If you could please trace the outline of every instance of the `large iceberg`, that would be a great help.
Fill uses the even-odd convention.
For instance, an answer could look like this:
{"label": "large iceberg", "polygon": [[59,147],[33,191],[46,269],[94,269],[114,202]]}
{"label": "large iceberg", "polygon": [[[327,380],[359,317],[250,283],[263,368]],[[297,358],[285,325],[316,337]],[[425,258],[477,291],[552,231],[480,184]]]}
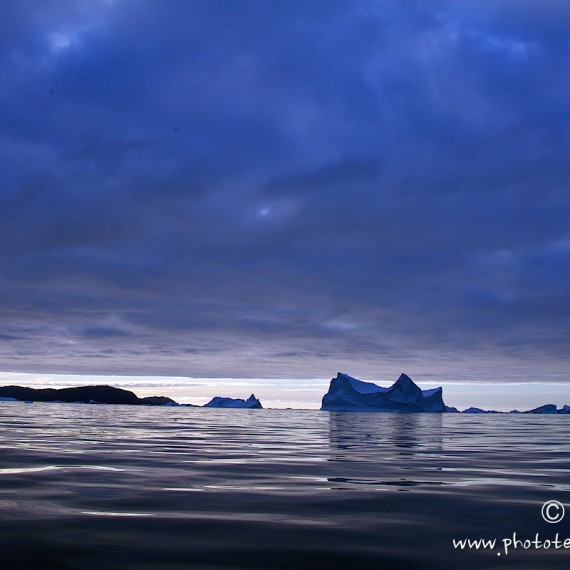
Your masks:
{"label": "large iceberg", "polygon": [[253,394],[246,400],[239,398],[215,397],[209,402],[203,406],[205,407],[220,408],[239,408],[258,409],[262,409],[261,402]]}
{"label": "large iceberg", "polygon": [[421,390],[406,374],[401,374],[397,381],[389,388],[384,388],[370,382],[365,382],[351,377],[346,374],[338,373],[336,378],[332,379],[328,391],[323,398],[321,409],[327,411],[368,411],[391,412],[445,412],[446,408],[442,398],[442,387],[428,390]]}

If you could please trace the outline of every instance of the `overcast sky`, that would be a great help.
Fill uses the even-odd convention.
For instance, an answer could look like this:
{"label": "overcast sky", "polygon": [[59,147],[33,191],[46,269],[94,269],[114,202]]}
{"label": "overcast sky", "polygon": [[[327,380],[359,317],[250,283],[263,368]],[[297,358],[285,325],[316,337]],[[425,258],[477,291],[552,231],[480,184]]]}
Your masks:
{"label": "overcast sky", "polygon": [[342,1],[0,0],[0,371],[264,378],[329,378],[339,370],[369,379],[394,379],[401,370],[421,380],[563,381],[568,379],[570,322],[570,3],[565,0]]}

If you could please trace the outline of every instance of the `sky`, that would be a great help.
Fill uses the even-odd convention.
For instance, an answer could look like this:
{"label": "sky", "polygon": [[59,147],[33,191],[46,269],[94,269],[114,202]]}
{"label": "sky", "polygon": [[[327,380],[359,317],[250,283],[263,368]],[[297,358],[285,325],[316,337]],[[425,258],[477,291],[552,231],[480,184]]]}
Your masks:
{"label": "sky", "polygon": [[394,381],[401,371],[431,385],[451,382],[505,385],[518,382],[567,383],[570,355],[570,4],[565,0],[302,1],[88,0],[0,0],[0,372],[95,375],[286,380],[289,388],[314,378],[329,379],[339,370],[367,380]]}

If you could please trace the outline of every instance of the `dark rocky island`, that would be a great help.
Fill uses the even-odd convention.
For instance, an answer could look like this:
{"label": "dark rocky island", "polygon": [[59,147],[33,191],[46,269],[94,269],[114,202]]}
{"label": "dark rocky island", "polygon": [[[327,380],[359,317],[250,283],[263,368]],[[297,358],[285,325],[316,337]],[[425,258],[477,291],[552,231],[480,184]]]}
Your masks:
{"label": "dark rocky island", "polygon": [[178,405],[173,399],[163,396],[153,396],[140,398],[130,391],[105,385],[87,386],[56,389],[52,388],[45,388],[39,389],[17,386],[0,386],[0,399],[12,399],[20,401],[39,402],[91,403],[133,405]]}

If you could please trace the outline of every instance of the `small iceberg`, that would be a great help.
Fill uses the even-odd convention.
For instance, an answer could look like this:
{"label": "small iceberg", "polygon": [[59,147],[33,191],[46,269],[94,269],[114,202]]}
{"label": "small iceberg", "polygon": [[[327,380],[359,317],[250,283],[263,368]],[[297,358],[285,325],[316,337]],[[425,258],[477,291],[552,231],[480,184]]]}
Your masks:
{"label": "small iceberg", "polygon": [[256,398],[254,394],[253,394],[246,400],[238,398],[215,397],[209,402],[202,407],[221,408],[236,408],[259,409],[263,408],[259,399]]}
{"label": "small iceberg", "polygon": [[546,404],[525,412],[523,413],[536,414],[570,414],[570,406],[564,405],[561,409],[557,409],[557,406],[554,404]]}
{"label": "small iceberg", "polygon": [[515,414],[570,414],[570,406],[566,405],[559,409],[555,404],[546,404],[530,410],[522,411],[515,409],[508,412],[504,412],[493,410],[487,410],[475,407],[471,407],[464,410],[463,413],[490,414],[500,414],[504,413]]}
{"label": "small iceberg", "polygon": [[422,390],[405,374],[401,374],[397,381],[389,388],[381,387],[373,383],[359,380],[339,372],[336,378],[332,379],[328,391],[323,398],[321,410],[330,411],[367,411],[390,412],[446,412],[446,407],[442,398],[442,387],[428,390]]}

